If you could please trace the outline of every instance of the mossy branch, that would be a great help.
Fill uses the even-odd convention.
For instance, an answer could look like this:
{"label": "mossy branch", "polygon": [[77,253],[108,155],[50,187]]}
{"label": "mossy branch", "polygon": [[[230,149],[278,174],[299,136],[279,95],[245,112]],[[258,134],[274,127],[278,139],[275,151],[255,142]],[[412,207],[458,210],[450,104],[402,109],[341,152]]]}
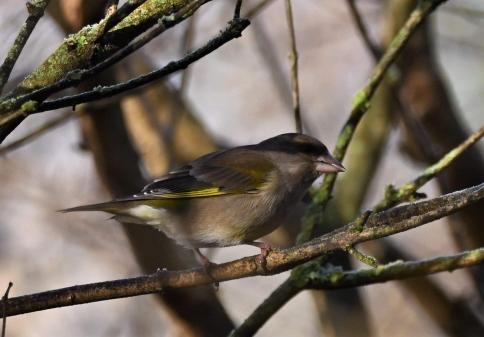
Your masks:
{"label": "mossy branch", "polygon": [[[171,15],[160,18],[155,28],[138,40],[120,51],[94,66],[88,69],[76,69],[71,71],[64,77],[56,82],[24,95],[22,95],[0,103],[0,110],[8,111],[16,108],[26,102],[33,101],[39,103],[48,97],[65,89],[72,87],[76,87],[85,80],[101,72],[120,61],[139,49],[170,28],[175,26],[193,14],[207,0],[194,0],[188,4],[177,12]],[[30,113],[36,112],[33,109]]]}
{"label": "mossy branch", "polygon": [[3,139],[6,135],[1,133],[2,127],[7,127],[9,123],[19,118],[24,118],[30,114],[67,107],[72,107],[80,104],[108,98],[140,87],[147,84],[160,79],[180,70],[185,69],[191,64],[214,51],[233,39],[240,37],[243,30],[248,27],[250,23],[247,19],[240,18],[231,20],[228,28],[217,37],[210,41],[204,46],[188,54],[180,60],[171,62],[163,68],[116,85],[94,88],[94,90],[79,94],[45,102],[39,104],[35,101],[29,101],[23,104],[21,109],[7,114],[0,117],[0,139]]}
{"label": "mossy branch", "polygon": [[217,37],[211,40],[204,46],[188,54],[180,60],[171,62],[163,68],[116,85],[94,88],[94,90],[83,93],[54,100],[42,102],[35,111],[29,113],[35,113],[67,107],[74,106],[80,104],[108,98],[142,86],[167,76],[177,71],[185,69],[191,64],[214,51],[233,39],[240,37],[244,29],[248,27],[250,23],[247,19],[241,18],[229,21],[229,26]]}
{"label": "mossy branch", "polygon": [[8,316],[60,307],[159,292],[177,288],[190,287],[212,283],[214,278],[220,282],[235,279],[259,275],[264,276],[276,274],[288,270],[325,254],[341,249],[347,246],[387,236],[414,228],[449,215],[484,199],[484,184],[422,202],[402,206],[373,215],[368,219],[362,231],[354,230],[355,223],[351,223],[344,227],[326,235],[319,237],[299,246],[284,250],[272,250],[267,257],[267,263],[263,269],[257,256],[248,257],[228,263],[213,266],[211,273],[212,277],[208,276],[202,268],[185,271],[161,271],[148,276],[77,286],[9,299],[9,304],[6,311]]}
{"label": "mossy branch", "polygon": [[411,262],[405,262],[399,261],[391,263],[371,269],[366,269],[355,271],[339,271],[321,269],[321,273],[316,276],[312,274],[307,283],[306,289],[330,290],[363,286],[373,284],[382,283],[394,280],[401,280],[413,277],[424,276],[442,272],[451,272],[457,269],[469,267],[484,263],[484,248],[474,250],[460,253],[453,255],[443,256],[430,259]]}
{"label": "mossy branch", "polygon": [[281,307],[302,290],[308,289],[321,290],[335,290],[369,285],[421,276],[425,276],[442,272],[451,272],[458,269],[484,264],[484,248],[460,253],[453,255],[443,256],[430,259],[410,262],[397,261],[371,269],[363,269],[355,271],[344,271],[338,267],[331,266],[323,267],[321,263],[314,261],[309,262],[304,265],[304,273],[298,274],[297,281],[289,278],[280,286],[236,329],[231,332],[230,337],[244,337],[253,336],[267,320],[275,314]]}
{"label": "mossy branch", "polygon": [[[345,155],[354,133],[359,122],[370,106],[370,101],[378,86],[384,78],[386,72],[390,66],[395,60],[412,35],[423,20],[446,0],[422,0],[393,40],[389,47],[373,71],[371,76],[363,89],[355,95],[349,117],[341,131],[333,154],[336,159],[342,161]],[[303,228],[298,238],[299,243],[309,240],[312,236],[317,225],[321,223],[322,219],[322,214],[331,195],[336,179],[336,173],[331,173],[326,175],[320,188],[315,192],[314,199],[314,205],[309,208],[303,224]]]}
{"label": "mossy branch", "polygon": [[[71,72],[77,69],[86,69],[104,60],[126,46],[135,38],[157,23],[160,18],[169,16],[195,1],[191,0],[153,0],[139,1],[133,0],[128,2],[110,16],[99,23],[91,26],[87,26],[77,33],[69,36],[62,45],[57,48],[46,61],[13,90],[5,96],[4,102],[0,104],[0,142],[4,140],[7,135],[20,124],[30,111],[20,111],[20,107],[28,102],[16,98],[48,86],[64,78]],[[48,97],[41,97],[34,101],[42,101]],[[110,24],[114,24],[114,27],[108,30]],[[73,73],[73,79],[80,74]],[[210,0],[204,0],[204,4]],[[10,100],[5,103],[5,99]]]}

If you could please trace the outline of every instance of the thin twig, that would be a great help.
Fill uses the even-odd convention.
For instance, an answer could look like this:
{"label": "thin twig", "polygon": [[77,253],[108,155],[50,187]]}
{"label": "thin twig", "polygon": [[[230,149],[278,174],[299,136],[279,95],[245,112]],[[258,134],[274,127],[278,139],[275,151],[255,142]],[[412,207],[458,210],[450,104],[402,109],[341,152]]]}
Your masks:
{"label": "thin twig", "polygon": [[52,130],[68,121],[72,118],[76,117],[78,113],[71,111],[67,111],[61,115],[49,121],[45,124],[32,131],[25,136],[7,145],[0,147],[0,156],[4,155],[25,145],[33,140],[38,137]]}
{"label": "thin twig", "polygon": [[[429,200],[400,206],[371,216],[361,231],[356,231],[353,223],[301,245],[290,249],[280,250],[271,250],[267,256],[265,268],[261,266],[258,256],[248,257],[224,264],[214,265],[211,269],[211,277],[201,268],[184,271],[161,271],[148,276],[77,286],[14,298],[10,299],[6,314],[10,316],[58,307],[68,306],[99,301],[165,291],[176,288],[182,288],[213,283],[213,277],[220,282],[235,279],[259,275],[264,276],[280,273],[315,258],[331,252],[341,250],[343,246],[352,245],[387,236],[411,229],[454,213],[464,208],[472,205],[484,199],[484,183],[477,186]],[[452,264],[447,270],[453,270],[456,265]],[[481,259],[473,263],[481,263]]]}
{"label": "thin twig", "polygon": [[[345,155],[354,133],[359,122],[368,109],[370,101],[378,86],[383,79],[387,70],[394,61],[422,21],[438,7],[442,3],[447,0],[423,0],[418,3],[417,8],[413,11],[409,18],[393,40],[388,49],[377,65],[364,88],[355,96],[349,117],[342,129],[338,138],[337,144],[333,154],[336,159],[342,161]],[[309,209],[299,239],[301,243],[311,238],[316,227],[320,222],[322,216],[312,216],[312,212],[319,214],[325,209],[326,205],[329,200],[338,174],[332,173],[325,175],[322,186],[316,191],[314,198],[315,200],[315,205]]]}
{"label": "thin twig", "polygon": [[12,281],[11,283],[10,281],[7,289],[3,297],[2,298],[2,314],[3,318],[2,331],[2,337],[5,337],[6,329],[6,320],[7,316],[6,315],[6,311],[8,307],[8,295],[10,290],[13,285]]}
{"label": "thin twig", "polygon": [[25,45],[37,23],[44,14],[45,9],[50,1],[51,0],[33,0],[35,1],[25,3],[29,14],[27,20],[22,26],[17,37],[8,53],[6,58],[0,68],[0,96],[4,87],[7,82],[13,68]]}
{"label": "thin twig", "polygon": [[0,127],[21,116],[25,117],[30,114],[67,107],[72,107],[79,104],[95,101],[107,98],[135,89],[152,82],[160,79],[180,70],[185,69],[191,64],[214,51],[233,39],[240,37],[242,32],[251,23],[244,18],[231,21],[229,27],[217,37],[210,41],[204,46],[190,53],[178,61],[173,61],[163,68],[130,80],[120,84],[103,87],[97,87],[92,91],[45,102],[39,104],[35,101],[29,101],[23,104],[21,109],[16,111],[0,121]]}
{"label": "thin twig", "polygon": [[360,252],[353,246],[351,245],[346,247],[343,249],[352,255],[361,262],[375,268],[379,265],[378,264],[377,260],[373,257]]}
{"label": "thin twig", "polygon": [[240,14],[243,0],[236,0],[236,4],[234,12],[234,14],[233,18],[236,19],[236,18],[240,18]]}
{"label": "thin twig", "polygon": [[[402,96],[401,91],[397,82],[400,76],[391,76],[387,77],[390,88],[391,100],[397,104],[397,110],[401,113],[403,121],[407,124],[414,134],[418,141],[419,148],[432,164],[438,159],[437,155],[437,151],[428,133],[422,123],[416,116],[416,114],[412,107],[407,104]],[[363,40],[365,45],[372,55],[375,61],[377,63],[383,54],[383,53],[376,43],[373,42],[369,36],[366,26],[363,21],[362,17],[355,3],[355,0],[347,0],[353,20],[354,21]],[[395,67],[395,72],[399,73],[399,70],[394,63],[391,67]]]}
{"label": "thin twig", "polygon": [[290,64],[291,74],[292,97],[293,101],[293,106],[296,128],[296,133],[302,133],[302,128],[300,108],[299,79],[298,81],[298,54],[296,45],[296,41],[294,23],[292,9],[291,0],[285,0],[286,18],[289,32],[290,46],[290,51],[288,56]]}

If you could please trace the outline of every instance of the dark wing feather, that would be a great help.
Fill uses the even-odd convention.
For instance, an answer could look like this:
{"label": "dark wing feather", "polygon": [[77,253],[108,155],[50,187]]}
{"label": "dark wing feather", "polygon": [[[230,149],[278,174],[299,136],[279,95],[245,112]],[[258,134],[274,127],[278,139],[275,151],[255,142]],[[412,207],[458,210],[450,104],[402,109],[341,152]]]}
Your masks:
{"label": "dark wing feather", "polygon": [[224,150],[212,153],[198,159],[190,164],[170,173],[148,185],[140,193],[130,197],[132,199],[158,199],[187,198],[212,196],[230,194],[257,193],[266,182],[268,174],[274,169],[274,165],[259,152],[248,148],[241,151],[239,147],[237,150]]}

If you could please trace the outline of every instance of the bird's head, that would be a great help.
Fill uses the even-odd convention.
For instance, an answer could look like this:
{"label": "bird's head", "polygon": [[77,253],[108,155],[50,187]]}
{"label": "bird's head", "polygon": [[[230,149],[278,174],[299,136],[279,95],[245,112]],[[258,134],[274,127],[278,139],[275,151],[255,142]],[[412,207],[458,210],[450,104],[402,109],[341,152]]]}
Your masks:
{"label": "bird's head", "polygon": [[344,166],[336,159],[332,156],[325,145],[318,140],[307,135],[295,133],[287,133],[266,140],[260,143],[261,146],[272,151],[276,151],[303,157],[315,165],[314,168],[319,173],[340,172],[344,172],[345,170]]}

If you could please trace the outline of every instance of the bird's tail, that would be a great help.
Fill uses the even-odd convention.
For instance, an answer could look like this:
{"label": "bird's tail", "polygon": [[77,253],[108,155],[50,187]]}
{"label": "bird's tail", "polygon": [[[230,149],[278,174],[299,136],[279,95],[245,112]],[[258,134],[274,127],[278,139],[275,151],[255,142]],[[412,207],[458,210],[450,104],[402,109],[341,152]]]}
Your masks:
{"label": "bird's tail", "polygon": [[109,202],[88,205],[65,209],[58,211],[64,213],[82,211],[102,211],[115,215],[111,218],[125,223],[130,223],[157,226],[162,222],[164,209],[160,208],[158,200],[114,200]]}
{"label": "bird's tail", "polygon": [[108,202],[100,203],[96,204],[86,205],[70,208],[60,210],[57,212],[66,213],[70,212],[87,211],[102,211],[110,213],[116,213],[122,210],[130,207],[129,203],[132,203],[132,201],[112,201]]}

